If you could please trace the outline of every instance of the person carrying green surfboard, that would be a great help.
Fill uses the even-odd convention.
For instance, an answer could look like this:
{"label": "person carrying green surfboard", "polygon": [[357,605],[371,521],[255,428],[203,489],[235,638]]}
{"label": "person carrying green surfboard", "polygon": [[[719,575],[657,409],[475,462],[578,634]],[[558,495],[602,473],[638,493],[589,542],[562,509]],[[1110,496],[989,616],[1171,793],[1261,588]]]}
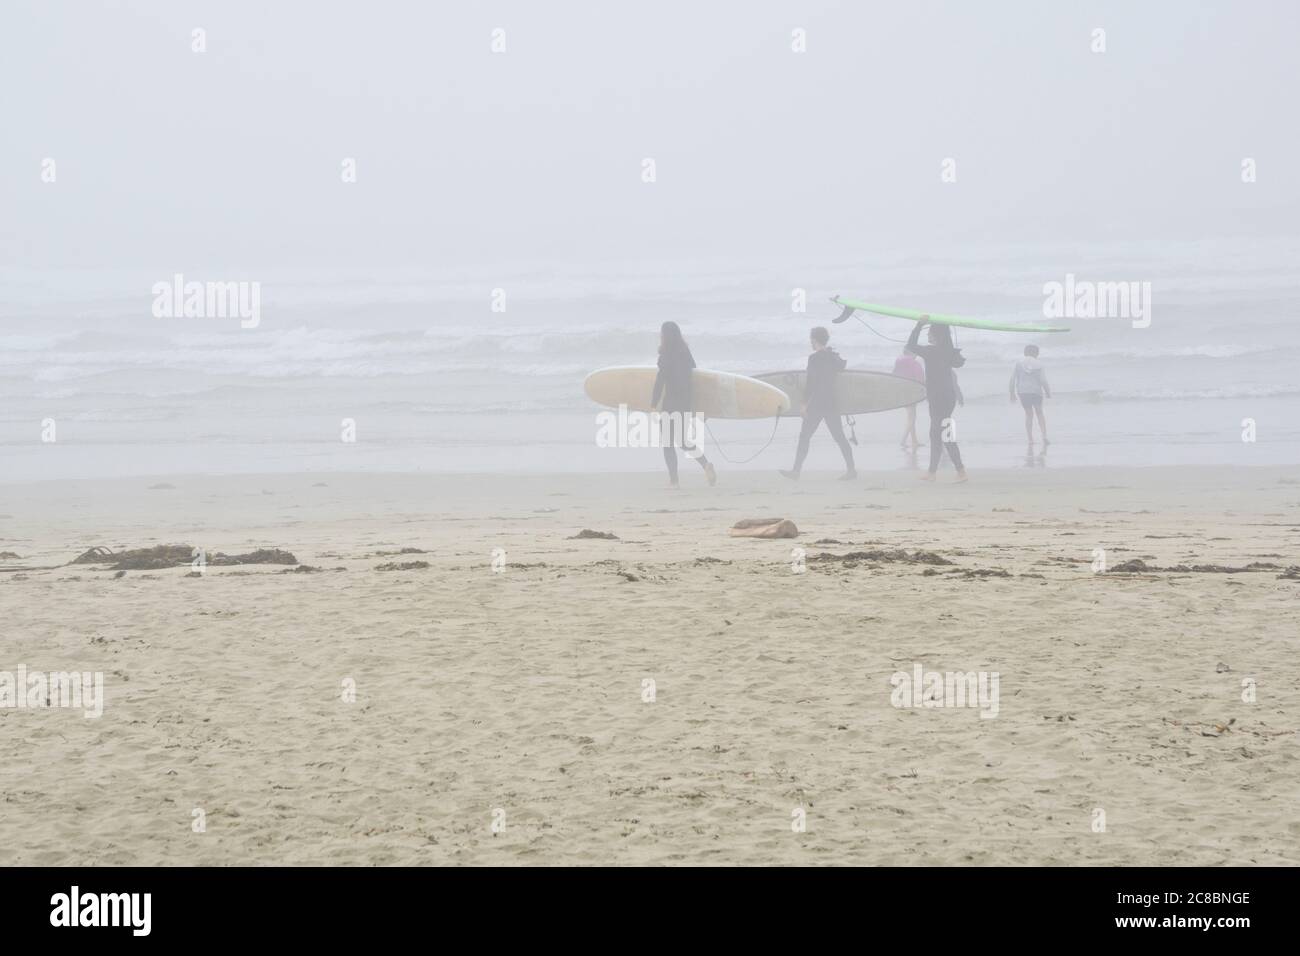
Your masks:
{"label": "person carrying green surfboard", "polygon": [[[957,482],[966,481],[967,477],[956,440],[944,441],[945,433],[952,438],[952,416],[957,403],[957,388],[953,371],[966,363],[960,351],[954,347],[950,327],[930,324],[928,316],[922,315],[916,324],[905,346],[906,350],[922,359],[925,366],[926,397],[930,419],[930,460],[928,472],[922,476],[925,480],[935,480],[941,454],[946,450],[957,472]],[[921,328],[929,325],[928,345],[918,345]]]}

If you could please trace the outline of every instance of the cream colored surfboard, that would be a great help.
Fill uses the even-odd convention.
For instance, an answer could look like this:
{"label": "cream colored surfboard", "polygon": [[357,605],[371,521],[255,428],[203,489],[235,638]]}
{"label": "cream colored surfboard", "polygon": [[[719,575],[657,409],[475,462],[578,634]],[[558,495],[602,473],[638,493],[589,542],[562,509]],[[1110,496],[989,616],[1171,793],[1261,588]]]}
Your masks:
{"label": "cream colored surfboard", "polygon": [[[790,409],[789,397],[779,387],[742,375],[698,368],[692,372],[693,408],[689,410],[708,418],[731,419],[767,418],[787,413]],[[600,369],[589,374],[584,383],[584,391],[594,402],[611,407],[626,405],[629,410],[646,412],[652,410],[650,402],[657,369],[653,366],[625,366]]]}

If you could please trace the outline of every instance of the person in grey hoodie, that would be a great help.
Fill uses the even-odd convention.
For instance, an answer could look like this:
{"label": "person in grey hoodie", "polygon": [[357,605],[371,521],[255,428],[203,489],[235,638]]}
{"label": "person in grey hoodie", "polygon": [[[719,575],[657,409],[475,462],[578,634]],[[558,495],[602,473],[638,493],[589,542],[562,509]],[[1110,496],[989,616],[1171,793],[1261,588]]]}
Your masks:
{"label": "person in grey hoodie", "polygon": [[1011,403],[1015,403],[1018,397],[1024,410],[1027,439],[1030,445],[1034,445],[1033,422],[1037,417],[1044,447],[1049,444],[1043,407],[1043,399],[1052,397],[1044,366],[1038,359],[1039,349],[1036,345],[1026,345],[1024,351],[1024,357],[1016,362],[1009,383]]}

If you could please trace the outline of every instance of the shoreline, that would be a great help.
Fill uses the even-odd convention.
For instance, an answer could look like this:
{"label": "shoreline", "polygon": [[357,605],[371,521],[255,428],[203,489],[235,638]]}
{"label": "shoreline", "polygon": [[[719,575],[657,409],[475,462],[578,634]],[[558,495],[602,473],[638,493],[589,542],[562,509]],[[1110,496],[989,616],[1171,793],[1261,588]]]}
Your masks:
{"label": "shoreline", "polygon": [[[92,476],[0,481],[0,486],[8,488],[33,488],[52,485],[97,482],[115,483],[237,480],[254,482],[260,479],[309,479],[321,481],[333,476],[342,480],[365,479],[427,479],[457,481],[480,479],[508,481],[583,480],[599,481],[667,476],[661,464],[657,461],[654,466],[618,471],[529,471],[507,472],[487,470],[347,470],[313,471],[309,470],[249,472],[212,470],[186,473],[158,472],[102,477]],[[1095,474],[1104,471],[1139,474],[1164,472],[1225,473],[1273,471],[1284,477],[1295,473],[1299,465],[1263,463],[1181,465],[1173,463],[1155,465],[1105,464],[1056,466],[1034,469],[1009,466],[979,469],[979,474],[997,476],[998,480],[1010,475],[1057,476]],[[859,465],[860,480],[849,487],[867,483],[871,478],[913,474],[912,469],[894,468],[873,469]],[[720,477],[728,474],[745,479],[748,486],[755,479],[778,476],[778,468],[719,471]],[[807,481],[833,480],[843,467],[805,470]],[[940,467],[940,481],[953,473],[946,455]],[[693,474],[682,465],[682,476]],[[783,487],[800,487],[786,482]],[[1300,488],[1300,477],[1294,482]]]}

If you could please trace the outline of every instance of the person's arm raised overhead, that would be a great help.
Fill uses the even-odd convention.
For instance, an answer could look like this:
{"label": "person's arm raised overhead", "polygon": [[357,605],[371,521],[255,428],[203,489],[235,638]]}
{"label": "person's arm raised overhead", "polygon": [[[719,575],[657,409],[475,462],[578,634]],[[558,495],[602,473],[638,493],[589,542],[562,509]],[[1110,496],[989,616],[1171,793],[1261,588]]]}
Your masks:
{"label": "person's arm raised overhead", "polygon": [[927,346],[922,346],[918,344],[922,327],[927,324],[928,318],[923,316],[915,325],[905,345],[905,351],[918,356],[924,356]]}

